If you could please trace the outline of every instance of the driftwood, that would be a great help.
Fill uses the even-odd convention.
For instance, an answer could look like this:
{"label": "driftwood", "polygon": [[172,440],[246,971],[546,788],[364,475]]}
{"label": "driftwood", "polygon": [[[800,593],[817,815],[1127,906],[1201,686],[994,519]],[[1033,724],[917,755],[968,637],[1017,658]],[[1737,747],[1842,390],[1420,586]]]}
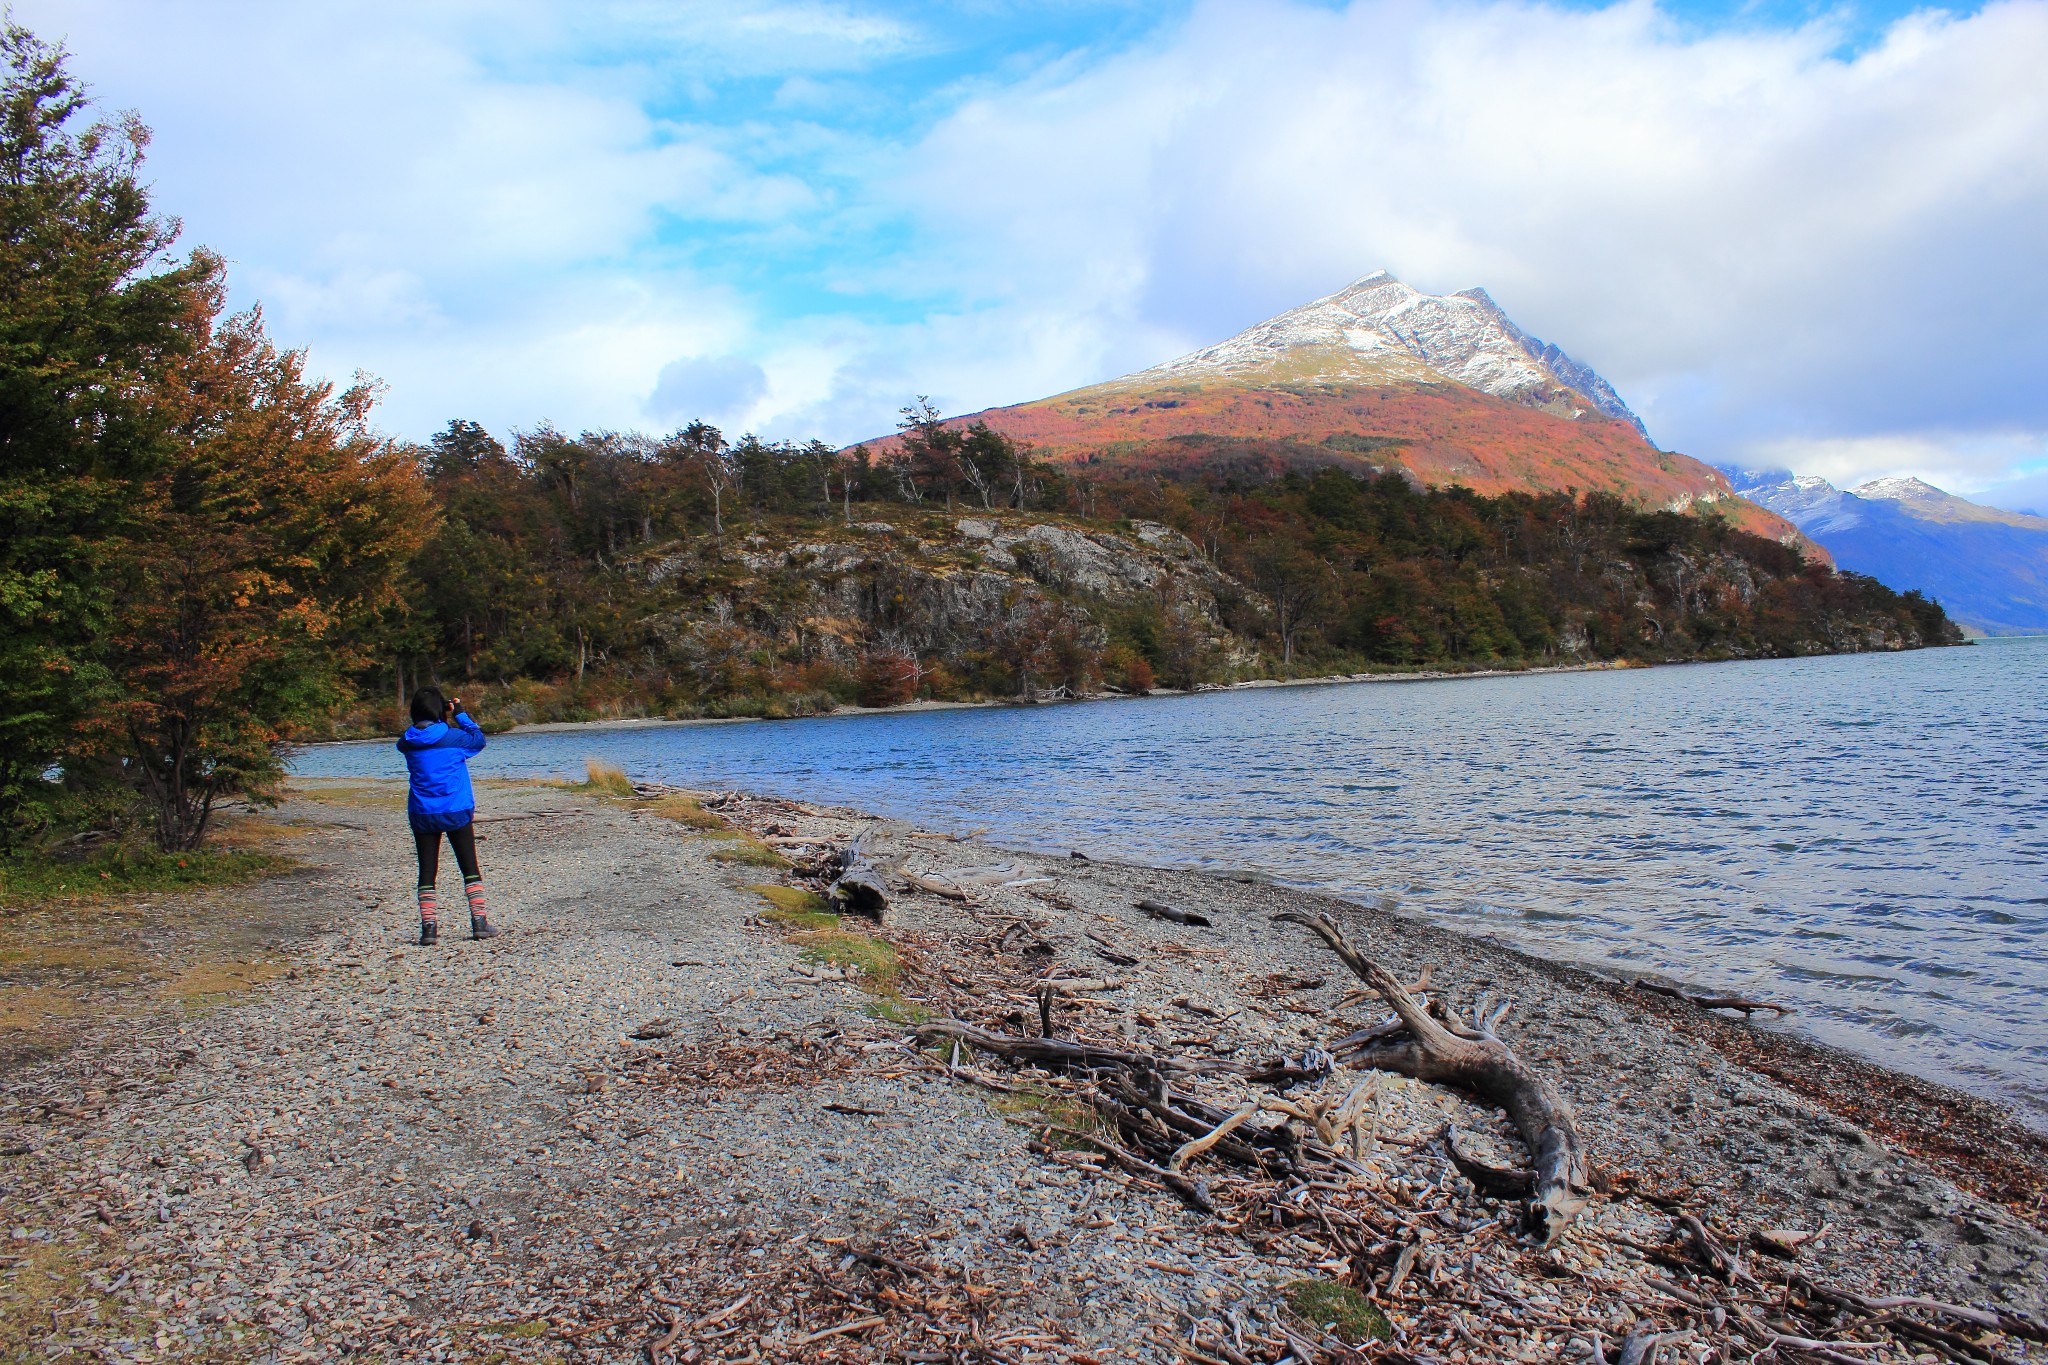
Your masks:
{"label": "driftwood", "polygon": [[1387,1002],[1404,1026],[1400,1034],[1389,1034],[1357,1049],[1347,1059],[1351,1064],[1386,1070],[1467,1091],[1503,1108],[1534,1156],[1531,1190],[1523,1219],[1524,1230],[1549,1246],[1587,1205],[1591,1192],[1590,1168],[1570,1106],[1550,1084],[1526,1067],[1483,1023],[1453,1028],[1433,1017],[1388,970],[1354,949],[1329,916],[1286,912],[1275,918],[1303,925],[1319,935],[1341,960]]}
{"label": "driftwood", "polygon": [[900,874],[907,885],[914,889],[946,899],[965,902],[969,897],[966,889],[947,881],[913,872],[903,870]]}
{"label": "driftwood", "polygon": [[955,1040],[1009,1060],[1061,1068],[1196,1072],[1216,1074],[1237,1074],[1243,1068],[1225,1061],[1162,1056],[1052,1038],[1032,1038],[991,1032],[949,1019],[920,1025],[916,1031],[921,1038]]}
{"label": "driftwood", "polygon": [[1121,949],[1111,941],[1092,931],[1084,931],[1085,935],[1095,946],[1097,954],[1115,965],[1124,966],[1136,965],[1141,959]]}
{"label": "driftwood", "polygon": [[838,874],[825,890],[826,899],[841,910],[871,916],[879,925],[886,922],[890,893],[883,876],[884,868],[871,857],[866,842],[870,830],[864,830],[836,855]]}
{"label": "driftwood", "polygon": [[1150,917],[1178,924],[1205,927],[1212,927],[1212,920],[1196,913],[1182,910],[1155,900],[1143,899],[1134,902],[1135,907]]}
{"label": "driftwood", "polygon": [[1758,1011],[1770,1011],[1782,1018],[1795,1012],[1791,1007],[1731,994],[1689,992],[1677,986],[1640,978],[1634,983],[1636,988],[1649,993],[1678,1000],[1704,1010],[1733,1010],[1742,1012],[1746,1017]]}

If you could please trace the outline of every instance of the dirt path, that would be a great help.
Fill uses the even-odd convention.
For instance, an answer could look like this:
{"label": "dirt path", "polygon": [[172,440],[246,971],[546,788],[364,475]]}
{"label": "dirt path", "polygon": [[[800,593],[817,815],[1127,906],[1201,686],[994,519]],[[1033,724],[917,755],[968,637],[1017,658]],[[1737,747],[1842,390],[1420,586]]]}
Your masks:
{"label": "dirt path", "polygon": [[[14,1061],[0,1105],[0,1359],[634,1359],[675,1320],[674,1360],[1170,1360],[1193,1323],[1257,1342],[1286,1284],[1339,1275],[1308,1238],[1263,1238],[1058,1148],[1032,1151],[1057,1101],[962,1083],[904,1044],[905,1021],[927,1010],[1014,1009],[1046,970],[1103,971],[1099,937],[1126,945],[1128,987],[1072,1011],[1121,1037],[1215,1055],[1290,1050],[1327,1036],[1340,982],[1317,946],[1267,921],[1293,893],[1197,877],[913,843],[895,826],[878,831],[925,866],[1008,858],[1054,882],[959,903],[913,898],[889,931],[899,954],[833,932],[748,887],[791,877],[747,862],[760,847],[680,823],[658,803],[605,801],[556,789],[502,785],[486,792],[481,855],[503,938],[415,946],[409,846],[395,788],[311,785],[281,812],[303,871],[211,904],[241,930],[247,994],[161,994],[79,1021],[62,1056]],[[1606,1161],[1720,1198],[1749,1222],[1833,1223],[1810,1264],[1847,1284],[2042,1310],[2048,1242],[2018,1219],[1631,1006],[1508,954],[1367,916],[1359,922],[1405,973],[1421,966],[1522,998],[1515,1045],[1563,1070]],[[1456,1236],[1483,1241],[1500,1216],[1470,1199],[1429,1144],[1447,1115],[1503,1142],[1500,1120],[1425,1086],[1389,1081],[1378,1121],[1387,1166],[1445,1251],[1383,1305],[1402,1324],[1401,1296],[1433,1292]],[[1614,1246],[1662,1237],[1669,1217],[1620,1199],[1600,1206],[1581,1241],[1546,1261],[1493,1236],[1503,1275],[1539,1303],[1557,1298],[1546,1278],[1620,1276]],[[1197,938],[1131,914],[1133,895],[1174,896],[1219,921]],[[989,945],[1004,918],[1030,923],[1052,960]],[[1567,1335],[1531,1318],[1516,1350],[1552,1359]],[[795,822],[800,833],[850,834],[852,816],[828,811]],[[1455,1339],[1411,1358],[1468,1359]],[[1017,988],[956,990],[971,975]]]}

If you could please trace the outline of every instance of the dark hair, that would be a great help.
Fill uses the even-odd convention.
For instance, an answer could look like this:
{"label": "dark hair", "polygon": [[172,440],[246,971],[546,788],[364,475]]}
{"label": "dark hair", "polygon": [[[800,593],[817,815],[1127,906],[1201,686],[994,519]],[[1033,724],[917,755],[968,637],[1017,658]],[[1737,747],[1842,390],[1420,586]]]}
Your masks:
{"label": "dark hair", "polygon": [[422,725],[442,721],[446,710],[446,702],[443,694],[437,687],[425,686],[415,691],[410,700],[410,714],[412,722]]}

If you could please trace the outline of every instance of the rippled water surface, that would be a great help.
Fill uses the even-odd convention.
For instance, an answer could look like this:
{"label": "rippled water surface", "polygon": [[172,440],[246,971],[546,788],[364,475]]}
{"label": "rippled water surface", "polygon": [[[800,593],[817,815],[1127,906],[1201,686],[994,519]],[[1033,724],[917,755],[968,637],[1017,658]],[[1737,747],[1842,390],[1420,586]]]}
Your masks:
{"label": "rippled water surface", "polygon": [[[482,775],[573,775],[593,756],[655,781],[779,791],[945,826],[985,826],[1009,845],[1191,867],[1260,868],[1287,882],[1402,906],[1550,954],[1651,970],[1795,1003],[1794,1026],[1900,1066],[2004,1099],[2048,1127],[2048,639],[1915,653],[1471,680],[1246,690],[1103,704],[501,735],[475,764]],[[301,753],[294,770],[307,775],[392,775],[402,770],[389,744],[321,746]]]}

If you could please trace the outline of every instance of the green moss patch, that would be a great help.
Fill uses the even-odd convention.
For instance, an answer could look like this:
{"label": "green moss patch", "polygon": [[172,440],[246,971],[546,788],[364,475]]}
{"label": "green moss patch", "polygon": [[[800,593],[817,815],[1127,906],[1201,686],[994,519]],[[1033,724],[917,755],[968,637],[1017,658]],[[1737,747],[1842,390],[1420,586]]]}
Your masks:
{"label": "green moss patch", "polygon": [[657,816],[677,822],[689,828],[707,831],[725,829],[724,821],[717,815],[704,809],[697,798],[680,794],[673,794],[657,798],[648,803],[648,809]]}
{"label": "green moss patch", "polygon": [[485,1325],[477,1329],[479,1333],[516,1338],[535,1338],[545,1335],[550,1325],[546,1319],[534,1319],[526,1321]]}
{"label": "green moss patch", "polygon": [[1357,1289],[1325,1280],[1306,1279],[1289,1283],[1280,1291],[1289,1309],[1302,1319],[1318,1328],[1331,1331],[1347,1342],[1392,1339],[1391,1327],[1383,1313]]}
{"label": "green moss patch", "polygon": [[789,941],[800,946],[805,961],[838,967],[861,974],[873,989],[888,996],[895,993],[901,977],[901,964],[893,946],[881,939],[833,928],[813,930],[792,935]]}
{"label": "green moss patch", "polygon": [[244,850],[207,850],[177,854],[108,852],[79,860],[60,860],[34,856],[0,857],[0,901],[12,904],[78,897],[158,893],[239,884],[287,870],[295,864],[290,858]]}
{"label": "green moss patch", "polygon": [[841,918],[830,911],[824,898],[814,893],[776,884],[755,884],[746,888],[760,896],[771,907],[759,916],[762,920],[801,930],[837,929]]}

